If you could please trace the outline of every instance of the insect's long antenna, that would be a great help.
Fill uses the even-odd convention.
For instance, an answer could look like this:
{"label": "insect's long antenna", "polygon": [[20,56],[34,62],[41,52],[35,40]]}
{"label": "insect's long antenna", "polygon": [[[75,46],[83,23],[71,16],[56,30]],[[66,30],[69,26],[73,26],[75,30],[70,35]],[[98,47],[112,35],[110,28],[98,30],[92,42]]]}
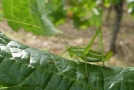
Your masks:
{"label": "insect's long antenna", "polygon": [[[66,44],[64,39],[61,40],[61,42],[67,47],[65,48],[69,48],[70,47]],[[63,40],[63,41],[62,42],[62,40]]]}
{"label": "insect's long antenna", "polygon": [[[18,23],[31,26],[44,30],[45,29],[38,26],[31,24],[23,22],[18,21],[5,18],[0,18],[1,19],[9,21]],[[65,40],[61,40],[61,39],[57,37],[67,48],[69,47],[65,44]],[[47,21],[49,23],[51,22],[46,19],[42,18],[42,19]],[[59,33],[62,34],[62,33],[58,28]]]}
{"label": "insect's long antenna", "polygon": [[[45,29],[38,26],[31,24],[23,22],[18,21],[5,18],[0,18],[1,19],[9,21],[18,23],[26,25],[32,26],[36,28],[38,28],[43,30]],[[67,48],[69,47],[65,44],[65,40],[62,41],[60,38],[56,37],[60,40],[61,40],[61,41]],[[42,18],[42,19],[47,21],[49,23],[51,22],[46,19]],[[61,35],[63,33],[59,30],[58,30]]]}
{"label": "insect's long antenna", "polygon": [[[69,46],[66,44],[64,39],[61,39],[61,38],[57,37],[61,43],[62,42],[68,50]],[[60,33],[61,35],[62,33]],[[60,31],[61,32],[61,31]]]}
{"label": "insect's long antenna", "polygon": [[[55,60],[57,60],[59,58],[59,56],[62,56],[63,55],[63,57],[68,53],[65,53],[68,50],[69,47],[68,47],[68,45],[66,44],[64,39],[61,39],[59,37],[57,37],[66,46],[67,49],[65,51],[61,53]],[[50,23],[50,21],[47,20],[48,19],[42,18],[44,20],[48,21],[48,23]],[[58,28],[58,30],[60,34],[63,34],[63,32],[60,31]],[[63,55],[65,53],[65,55]]]}
{"label": "insect's long antenna", "polygon": [[[50,21],[44,18],[40,18],[48,22],[48,23],[52,23]],[[62,34],[64,33],[62,31],[58,29],[59,33]]]}
{"label": "insect's long antenna", "polygon": [[0,18],[1,19],[9,21],[18,23],[31,26],[44,30],[45,29],[38,26],[31,24],[23,22],[18,21],[5,18]]}
{"label": "insect's long antenna", "polygon": [[[38,26],[31,24],[27,23],[14,20],[6,18],[0,18],[1,19],[9,21],[18,23],[26,25],[32,26],[36,28],[38,28],[43,30],[45,29]],[[68,45],[65,44],[65,40],[61,40],[61,39],[57,37],[64,45],[68,48]],[[42,19],[47,21],[49,23],[51,22],[46,19],[42,18]],[[59,34],[64,34],[59,30],[58,28]]]}
{"label": "insect's long antenna", "polygon": [[[66,44],[64,39],[59,39],[61,38],[57,37],[66,47],[67,49],[68,47],[68,45]],[[41,19],[48,21],[49,24],[51,22],[44,18]],[[64,33],[58,29],[59,33],[62,34]]]}
{"label": "insect's long antenna", "polygon": [[[45,30],[45,29],[39,26],[31,24],[25,22],[21,22],[19,21],[6,18],[0,18],[1,19],[9,21],[18,23],[30,26],[32,26],[39,29]],[[42,19],[44,18],[41,19],[48,21],[46,22],[50,23],[51,22],[46,19]],[[60,35],[61,34],[63,33],[59,30],[58,29]]]}

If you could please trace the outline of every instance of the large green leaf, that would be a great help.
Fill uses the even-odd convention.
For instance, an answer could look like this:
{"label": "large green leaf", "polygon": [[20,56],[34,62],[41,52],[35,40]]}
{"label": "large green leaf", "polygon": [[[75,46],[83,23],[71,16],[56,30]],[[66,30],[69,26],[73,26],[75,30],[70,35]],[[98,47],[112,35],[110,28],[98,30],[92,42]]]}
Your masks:
{"label": "large green leaf", "polygon": [[[40,35],[48,35],[57,34],[58,32],[58,31],[54,26],[50,20],[48,19],[47,14],[45,10],[45,4],[44,0],[2,0],[2,9],[4,17],[5,18],[10,19],[15,21],[24,22],[24,23],[12,22],[8,21],[10,26],[14,29],[13,30],[17,31],[21,28],[23,28],[27,31],[29,31],[35,34]],[[26,23],[27,23],[32,25],[29,25],[23,24]],[[37,27],[33,27],[33,25],[39,26]]]}
{"label": "large green leaf", "polygon": [[95,65],[89,64],[87,65],[88,69],[89,81],[87,78],[85,72],[85,65],[82,61],[77,62],[77,60],[71,60],[60,57],[55,61],[54,61],[57,56],[49,52],[38,50],[34,48],[26,46],[8,38],[4,34],[0,32],[0,90],[134,90],[134,68],[111,67],[106,67]]}

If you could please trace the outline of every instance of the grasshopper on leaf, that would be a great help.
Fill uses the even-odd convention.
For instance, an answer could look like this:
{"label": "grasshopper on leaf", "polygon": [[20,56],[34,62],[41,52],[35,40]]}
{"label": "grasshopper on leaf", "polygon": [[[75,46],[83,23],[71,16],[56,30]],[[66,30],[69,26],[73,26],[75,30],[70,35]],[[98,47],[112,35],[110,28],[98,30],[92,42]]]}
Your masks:
{"label": "grasshopper on leaf", "polygon": [[[113,53],[112,51],[107,52],[109,53],[104,54],[103,51],[102,37],[101,27],[99,27],[99,28],[96,32],[91,41],[84,47],[73,46],[67,47],[67,51],[68,51],[70,57],[74,56],[74,55],[82,59],[82,60],[86,60],[86,62],[104,62],[110,59]],[[101,51],[102,52],[98,51],[91,49],[91,47],[94,41],[98,34],[100,34],[100,38],[99,36],[100,40],[101,47],[102,49]]]}
{"label": "grasshopper on leaf", "polygon": [[[104,65],[105,67],[104,62],[108,60],[112,57],[113,52],[111,51],[110,51],[105,54],[104,54],[103,50],[102,35],[101,27],[99,27],[92,39],[87,45],[83,47],[73,46],[68,46],[70,47],[66,46],[67,47],[66,51],[67,51],[70,57],[73,57],[74,55],[80,58],[85,61],[85,66],[87,78],[88,78],[87,71],[87,62],[103,62],[103,67]],[[91,47],[95,39],[99,34],[99,40],[100,38],[99,42],[101,46],[101,51],[97,50],[99,51],[91,49]],[[64,50],[63,54],[65,52]]]}

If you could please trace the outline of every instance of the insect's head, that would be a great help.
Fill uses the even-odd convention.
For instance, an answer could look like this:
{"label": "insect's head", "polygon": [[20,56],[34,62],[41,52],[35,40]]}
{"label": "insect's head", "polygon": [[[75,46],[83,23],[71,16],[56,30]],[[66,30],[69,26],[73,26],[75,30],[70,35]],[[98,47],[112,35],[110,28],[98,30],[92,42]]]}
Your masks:
{"label": "insect's head", "polygon": [[71,57],[75,54],[74,51],[74,46],[69,46],[71,47],[67,47],[67,50],[70,57]]}

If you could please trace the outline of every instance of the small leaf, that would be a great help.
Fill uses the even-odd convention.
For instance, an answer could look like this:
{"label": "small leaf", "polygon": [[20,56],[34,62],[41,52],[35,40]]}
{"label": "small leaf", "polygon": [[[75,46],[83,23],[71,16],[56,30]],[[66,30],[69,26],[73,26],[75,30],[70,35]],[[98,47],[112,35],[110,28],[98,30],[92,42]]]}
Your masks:
{"label": "small leaf", "polygon": [[[17,31],[21,28],[23,28],[27,31],[31,32],[38,35],[50,35],[57,34],[58,32],[58,31],[52,23],[47,16],[47,14],[45,10],[45,4],[44,0],[2,0],[2,7],[4,18],[5,18],[16,21],[18,22],[8,21],[8,22],[10,26],[11,26],[13,30]],[[23,22],[23,23],[19,23],[19,22]],[[25,23],[29,23],[27,24],[23,24]],[[46,20],[43,20],[44,19]]]}

